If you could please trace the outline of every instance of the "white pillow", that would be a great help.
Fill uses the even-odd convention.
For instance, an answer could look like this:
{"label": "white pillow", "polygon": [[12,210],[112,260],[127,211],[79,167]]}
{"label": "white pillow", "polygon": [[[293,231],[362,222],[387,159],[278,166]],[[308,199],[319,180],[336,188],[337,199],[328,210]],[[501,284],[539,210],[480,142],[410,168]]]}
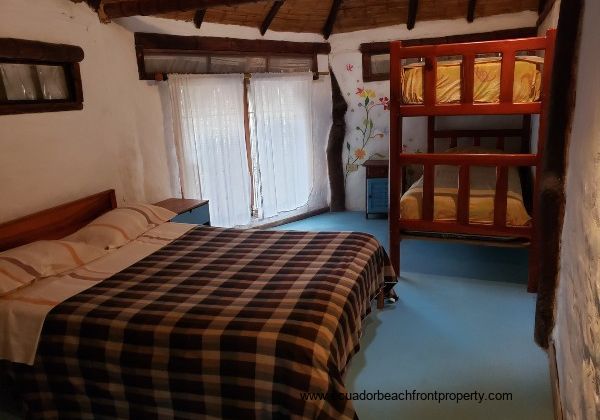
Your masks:
{"label": "white pillow", "polygon": [[176,214],[164,208],[147,204],[131,204],[126,206],[114,209],[102,215],[83,228],[66,238],[70,240],[83,242],[96,247],[104,249],[111,249],[120,247],[135,239],[150,229],[169,220],[176,216]]}
{"label": "white pillow", "polygon": [[64,240],[43,240],[28,244],[0,253],[0,296],[7,294],[17,289],[28,285],[37,279],[54,275],[76,268],[98,258],[106,253],[103,249],[91,246],[84,243],[73,242]]}

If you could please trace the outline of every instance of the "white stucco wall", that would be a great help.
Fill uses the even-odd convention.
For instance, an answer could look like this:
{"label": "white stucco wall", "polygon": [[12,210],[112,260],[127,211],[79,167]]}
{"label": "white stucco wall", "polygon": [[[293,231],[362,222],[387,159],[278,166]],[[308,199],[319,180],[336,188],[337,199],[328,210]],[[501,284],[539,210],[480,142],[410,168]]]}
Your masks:
{"label": "white stucco wall", "polygon": [[556,322],[554,337],[557,353],[560,388],[563,410],[566,419],[600,419],[600,58],[598,47],[600,40],[600,28],[597,21],[600,16],[600,1],[586,0],[583,17],[576,90],[577,96],[569,148],[566,181],[566,205],[562,239]]}
{"label": "white stucco wall", "polygon": [[117,25],[103,25],[85,4],[75,4],[67,0],[24,1],[20,0],[1,0],[0,5],[0,36],[78,45],[84,49],[85,57],[81,65],[85,109],[78,111],[0,116],[0,171],[1,189],[0,222],[108,188],[116,188],[119,201],[145,200],[152,201],[171,196],[173,189],[168,174],[159,91],[138,79],[132,33]]}
{"label": "white stucco wall", "polygon": [[[108,24],[100,23],[96,14],[85,3],[75,4],[68,0],[47,0],[43,2],[26,2],[19,0],[1,0],[0,5],[0,36],[78,45],[84,49],[85,57],[81,65],[85,108],[81,111],[0,116],[0,179],[2,183],[2,204],[0,208],[0,223],[60,203],[109,188],[116,188],[119,201],[155,201],[180,194],[177,165],[172,138],[172,124],[166,103],[165,84],[138,80],[133,32],[140,31],[186,35],[224,36],[244,38],[261,38],[258,29],[227,25],[204,24],[200,32],[190,23],[154,18],[127,18]],[[326,76],[315,82],[313,98],[315,149],[314,173],[317,180],[308,205],[284,216],[289,216],[328,205],[328,190],[325,151],[331,120],[330,78]],[[322,36],[314,34],[271,33],[264,38],[301,41],[323,41]]]}
{"label": "white stucco wall", "polygon": [[[362,59],[359,47],[361,43],[383,41],[437,37],[450,35],[485,32],[506,29],[536,26],[537,12],[522,12],[476,19],[472,24],[463,19],[418,22],[413,30],[408,31],[405,25],[400,25],[331,36],[330,41],[332,48],[330,60],[333,70],[340,84],[341,89],[348,102],[346,142],[350,144],[351,155],[362,144],[362,135],[355,127],[362,127],[365,116],[364,108],[357,106],[364,98],[356,94],[358,88],[374,90],[376,103],[382,97],[389,97],[389,81],[363,83],[362,75]],[[367,158],[376,153],[388,156],[389,132],[389,112],[377,105],[373,110],[374,132],[384,134],[370,141],[365,149]],[[359,165],[358,171],[348,173],[346,188],[346,207],[351,210],[363,210],[365,206],[365,168]],[[409,151],[426,151],[426,118],[404,118],[403,129],[403,143]],[[481,126],[482,119],[472,119],[466,125],[463,119],[460,124],[464,128]],[[520,122],[520,118],[510,118],[501,122],[518,128]],[[347,163],[348,149],[344,148],[343,162]],[[482,125],[488,127],[495,122],[488,120]],[[365,161],[361,159],[358,163]]]}

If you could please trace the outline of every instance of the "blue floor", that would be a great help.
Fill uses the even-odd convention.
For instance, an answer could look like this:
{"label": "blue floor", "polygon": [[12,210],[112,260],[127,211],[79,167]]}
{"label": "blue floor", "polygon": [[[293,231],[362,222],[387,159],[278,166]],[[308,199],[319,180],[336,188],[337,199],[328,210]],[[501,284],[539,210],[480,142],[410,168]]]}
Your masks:
{"label": "blue floor", "polygon": [[[361,351],[353,358],[345,379],[349,392],[413,392],[455,392],[512,393],[512,401],[454,402],[389,401],[355,401],[354,405],[360,419],[404,419],[408,420],[447,419],[526,420],[553,419],[553,413],[547,356],[533,341],[535,296],[526,292],[527,268],[527,251],[523,249],[488,247],[439,242],[408,240],[401,244],[401,278],[396,290],[400,297],[399,302],[381,311],[374,311],[366,318]],[[282,226],[277,229],[333,231],[350,230],[369,232],[375,236],[387,247],[387,220],[366,220],[363,213],[346,212],[325,214]]]}

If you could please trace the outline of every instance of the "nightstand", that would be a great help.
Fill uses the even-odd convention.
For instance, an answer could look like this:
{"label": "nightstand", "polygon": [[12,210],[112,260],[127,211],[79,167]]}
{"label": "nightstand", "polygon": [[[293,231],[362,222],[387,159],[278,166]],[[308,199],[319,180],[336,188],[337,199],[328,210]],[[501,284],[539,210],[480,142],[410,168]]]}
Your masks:
{"label": "nightstand", "polygon": [[178,214],[170,221],[174,222],[196,224],[210,226],[209,200],[203,200],[186,199],[176,198],[170,198],[154,204],[167,209]]}
{"label": "nightstand", "polygon": [[372,159],[364,162],[363,164],[366,168],[366,216],[368,219],[370,215],[375,215],[387,217],[388,211],[388,160],[376,160]]}

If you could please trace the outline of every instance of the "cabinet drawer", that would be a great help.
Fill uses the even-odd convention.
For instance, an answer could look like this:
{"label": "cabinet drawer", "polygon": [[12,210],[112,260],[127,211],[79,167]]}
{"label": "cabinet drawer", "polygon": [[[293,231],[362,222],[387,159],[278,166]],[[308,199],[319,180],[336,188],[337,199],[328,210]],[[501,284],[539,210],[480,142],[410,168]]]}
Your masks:
{"label": "cabinet drawer", "polygon": [[209,205],[208,203],[190,211],[182,213],[176,216],[172,220],[173,222],[186,223],[204,225],[210,225],[210,218]]}
{"label": "cabinet drawer", "polygon": [[387,178],[388,176],[388,167],[383,165],[379,166],[372,166],[372,165],[366,167],[366,177],[369,178]]}

